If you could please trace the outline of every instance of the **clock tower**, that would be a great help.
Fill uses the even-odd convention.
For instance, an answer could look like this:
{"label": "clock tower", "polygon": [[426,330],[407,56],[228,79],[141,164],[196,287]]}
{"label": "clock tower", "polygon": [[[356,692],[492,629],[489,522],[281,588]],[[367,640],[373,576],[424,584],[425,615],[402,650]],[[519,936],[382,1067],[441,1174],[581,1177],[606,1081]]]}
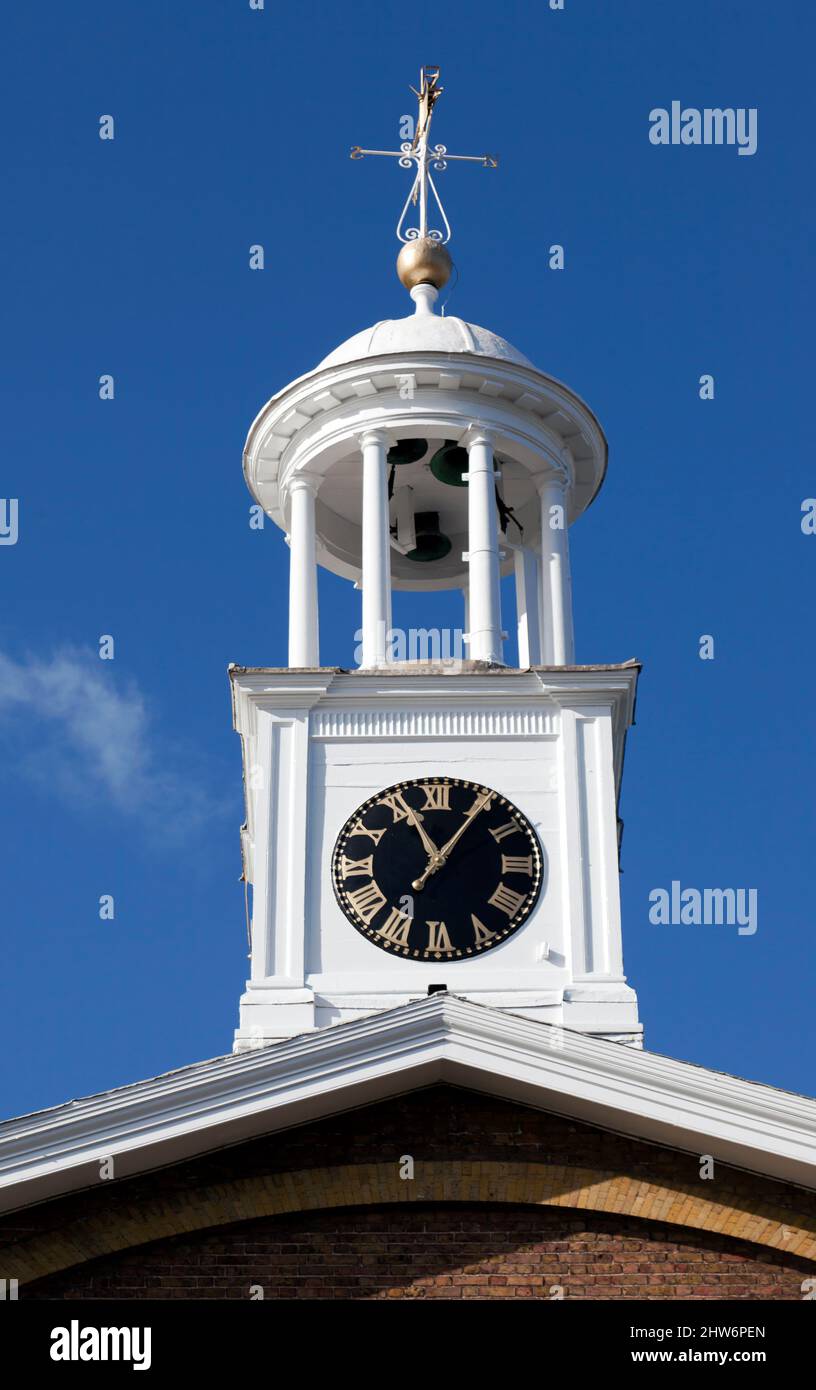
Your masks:
{"label": "clock tower", "polygon": [[[568,531],[601,489],[608,453],[603,431],[587,404],[492,331],[438,311],[438,296],[450,276],[449,226],[432,176],[456,159],[495,168],[492,156],[455,156],[430,141],[431,114],[441,91],[437,69],[422,70],[415,137],[396,151],[352,150],[353,158],[389,153],[416,174],[398,226],[398,273],[413,311],[358,332],[265,404],[250,428],[244,452],[244,475],[253,498],[285,533],[289,546],[289,654],[286,668],[230,668],[236,727],[242,739],[247,817],[242,832],[244,876],[251,888],[250,977],[241,1000],[236,1052],[394,1008],[440,989],[521,1016],[640,1046],[636,996],[623,975],[618,867],[618,806],[626,736],[633,714],[638,665],[577,665],[574,654]],[[348,669],[320,666],[317,573],[319,565],[353,582],[361,597],[359,665]],[[464,591],[464,656],[433,639],[434,595],[452,587]],[[391,592],[395,588],[424,594],[429,622],[416,649],[391,628]],[[510,645],[500,599],[500,577],[515,575],[515,641]],[[411,208],[418,208],[418,226],[406,226]]]}

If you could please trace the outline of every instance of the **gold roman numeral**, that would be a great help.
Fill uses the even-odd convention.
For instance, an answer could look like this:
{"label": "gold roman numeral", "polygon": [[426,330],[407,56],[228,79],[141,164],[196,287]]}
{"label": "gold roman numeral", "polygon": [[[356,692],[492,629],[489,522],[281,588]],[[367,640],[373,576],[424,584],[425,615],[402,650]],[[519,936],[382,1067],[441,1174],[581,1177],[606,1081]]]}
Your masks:
{"label": "gold roman numeral", "polygon": [[498,827],[494,828],[490,828],[490,833],[498,844],[510,835],[519,831],[521,828],[516,821],[511,820]]}
{"label": "gold roman numeral", "polygon": [[525,900],[525,895],[516,892],[501,882],[492,896],[488,899],[489,903],[505,913],[510,919],[518,912]]}
{"label": "gold roman numeral", "polygon": [[386,903],[386,899],[376,883],[376,881],[348,893],[348,901],[366,925],[370,924],[373,918]]}
{"label": "gold roman numeral", "polygon": [[426,800],[422,807],[422,811],[450,810],[449,800],[450,794],[450,785],[441,783],[421,783],[421,789],[425,792]]}
{"label": "gold roman numeral", "polygon": [[353,835],[364,835],[370,837],[377,846],[380,840],[386,832],[385,828],[378,829],[365,826],[362,820],[359,816],[349,829],[349,837]]}
{"label": "gold roman numeral", "polygon": [[408,945],[408,939],[413,919],[401,912],[396,908],[392,908],[390,915],[383,925],[377,929],[377,934],[394,944],[405,947]]}
{"label": "gold roman numeral", "polygon": [[475,945],[481,946],[493,939],[496,933],[486,928],[482,922],[472,913],[471,918],[475,935]]}
{"label": "gold roman numeral", "polygon": [[341,874],[344,880],[354,876],[366,876],[373,877],[374,873],[373,864],[373,854],[361,860],[353,860],[343,855],[341,858]]}
{"label": "gold roman numeral", "polygon": [[429,921],[426,924],[429,930],[429,940],[427,950],[431,952],[451,952],[453,948],[445,922]]}
{"label": "gold roman numeral", "polygon": [[502,854],[502,874],[514,873],[518,874],[522,873],[532,877],[533,871],[533,860],[532,856],[513,856]]}
{"label": "gold roman numeral", "polygon": [[393,825],[409,817],[412,813],[410,809],[406,805],[400,792],[397,792],[382,798],[376,804],[388,807],[393,812]]}

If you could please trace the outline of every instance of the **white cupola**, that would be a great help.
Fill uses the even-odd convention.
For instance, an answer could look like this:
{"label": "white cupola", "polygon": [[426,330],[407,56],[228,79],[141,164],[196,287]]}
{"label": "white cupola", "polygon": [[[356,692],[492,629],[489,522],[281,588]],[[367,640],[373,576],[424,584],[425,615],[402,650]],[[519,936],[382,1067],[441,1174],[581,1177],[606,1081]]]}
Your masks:
{"label": "white cupola", "polygon": [[[251,977],[242,1000],[237,1050],[400,1004],[440,987],[500,1008],[636,1044],[641,1040],[635,996],[622,975],[617,812],[626,731],[633,715],[637,665],[575,666],[568,530],[597,495],[606,471],[607,442],[595,416],[577,395],[492,331],[436,311],[453,263],[444,244],[451,232],[431,172],[461,158],[429,142],[431,112],[441,90],[436,69],[424,69],[415,137],[396,151],[353,150],[353,157],[389,154],[417,172],[398,226],[398,272],[414,311],[359,331],[266,403],[248,431],[243,470],[252,496],[288,537],[290,551],[288,667],[232,668],[236,726],[243,738],[247,815],[242,837],[245,877],[252,886]],[[455,667],[393,660],[391,598],[393,589],[426,592],[431,628],[435,590],[460,589],[464,594],[467,658]],[[354,583],[361,596],[362,659],[356,671],[320,667],[317,568],[322,567]],[[500,577],[515,574],[518,665],[507,665]],[[412,206],[418,206],[418,226],[405,225]],[[429,225],[434,200],[443,228]],[[493,169],[490,155],[473,161]]]}
{"label": "white cupola", "polygon": [[434,313],[437,288],[426,282],[411,289],[416,311],[404,319],[382,321],[348,339],[316,368],[271,398],[250,428],[244,455],[245,476],[254,498],[290,537],[290,666],[319,666],[316,565],[321,565],[353,581],[362,591],[363,667],[386,664],[391,590],[463,589],[468,599],[468,656],[474,660],[504,662],[498,576],[515,571],[521,664],[569,664],[574,658],[567,528],[593,500],[603,479],[607,454],[605,436],[591,411],[571,390],[536,368],[508,342],[482,327]]}

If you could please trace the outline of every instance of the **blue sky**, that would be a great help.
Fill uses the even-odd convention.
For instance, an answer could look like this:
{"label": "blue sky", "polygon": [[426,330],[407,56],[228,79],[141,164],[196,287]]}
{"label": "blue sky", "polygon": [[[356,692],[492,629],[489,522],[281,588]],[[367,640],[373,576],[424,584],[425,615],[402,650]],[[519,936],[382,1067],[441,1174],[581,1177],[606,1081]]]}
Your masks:
{"label": "blue sky", "polygon": [[[275,527],[251,531],[240,457],[247,426],[265,399],[356,330],[410,308],[392,270],[405,173],[384,161],[351,164],[350,145],[391,146],[422,62],[440,63],[445,87],[434,131],[453,150],[499,153],[498,173],[453,165],[443,177],[460,277],[448,309],[498,332],[589,401],[610,438],[609,476],[598,500],[571,533],[578,660],[645,663],[624,778],[624,955],[653,1050],[813,1094],[814,883],[813,590],[816,538],[802,535],[800,506],[816,489],[808,411],[812,394],[812,17],[806,4],[566,0],[563,13],[544,4],[304,4],[253,11],[244,0],[66,6],[47,1],[8,14],[2,108],[4,353],[0,495],[19,498],[19,543],[0,548],[0,817],[2,821],[4,1049],[0,1112],[12,1115],[229,1051],[247,960],[237,831],[242,817],[239,742],[231,727],[226,664],[284,664],[287,551]],[[760,927],[751,938],[724,927],[652,927],[649,892],[676,879],[686,886],[756,887]],[[677,99],[689,106],[757,107],[758,151],[650,145],[648,113]],[[351,665],[359,595],[321,575],[324,662]],[[459,624],[458,597],[398,602],[401,623]],[[566,246],[566,270],[547,269],[550,244]],[[266,246],[266,270],[248,270],[250,244]],[[99,895],[115,895],[115,921],[98,919]],[[99,141],[98,118],[115,115],[116,140]],[[115,637],[115,660],[98,660],[99,635]],[[101,374],[115,375],[115,400],[98,400]],[[715,660],[698,659],[700,634],[715,636]],[[715,400],[698,399],[701,374],[715,375]]]}

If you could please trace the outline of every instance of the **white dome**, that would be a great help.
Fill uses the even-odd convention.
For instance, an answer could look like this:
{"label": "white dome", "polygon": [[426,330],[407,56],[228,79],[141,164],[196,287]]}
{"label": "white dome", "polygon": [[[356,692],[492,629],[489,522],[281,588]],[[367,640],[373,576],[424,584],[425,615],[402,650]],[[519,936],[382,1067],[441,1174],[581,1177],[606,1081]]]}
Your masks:
{"label": "white dome", "polygon": [[532,363],[506,340],[490,331],[456,317],[443,317],[431,312],[418,312],[404,318],[381,321],[349,338],[321,361],[318,368],[330,367],[374,356],[430,351],[446,353],[470,353],[531,367]]}

